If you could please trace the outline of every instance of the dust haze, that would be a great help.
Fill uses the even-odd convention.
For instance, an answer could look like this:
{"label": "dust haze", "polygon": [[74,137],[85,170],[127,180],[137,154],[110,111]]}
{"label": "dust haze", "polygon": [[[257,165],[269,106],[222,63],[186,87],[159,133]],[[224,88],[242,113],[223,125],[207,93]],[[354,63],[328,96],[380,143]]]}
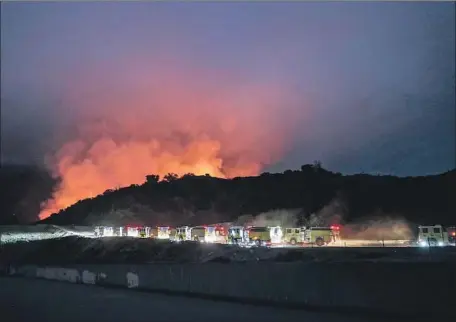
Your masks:
{"label": "dust haze", "polygon": [[369,219],[367,219],[357,222],[350,223],[343,226],[342,237],[346,239],[365,240],[410,240],[414,239],[415,234],[411,224],[404,219],[401,215],[387,214],[382,214],[381,212],[377,212],[375,216],[373,216]]}
{"label": "dust haze", "polygon": [[336,197],[318,211],[307,216],[302,209],[287,209],[273,210],[255,215],[244,215],[239,217],[234,224],[240,225],[261,226],[259,227],[271,226],[294,227],[304,226],[309,227],[328,227],[332,225],[341,225],[341,236],[343,239],[358,240],[412,240],[414,237],[413,225],[405,220],[399,213],[389,213],[378,210],[364,216],[362,220],[348,220],[350,214],[347,202],[341,197]]}

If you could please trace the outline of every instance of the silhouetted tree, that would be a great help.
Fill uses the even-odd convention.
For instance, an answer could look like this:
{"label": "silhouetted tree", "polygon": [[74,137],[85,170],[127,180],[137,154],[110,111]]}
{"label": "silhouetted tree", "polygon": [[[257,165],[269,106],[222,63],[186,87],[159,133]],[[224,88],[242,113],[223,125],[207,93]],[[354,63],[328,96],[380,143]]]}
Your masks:
{"label": "silhouetted tree", "polygon": [[313,166],[309,164],[304,164],[306,165],[302,165],[300,169],[301,169],[301,171],[305,173],[309,173],[312,169],[313,171]]}
{"label": "silhouetted tree", "polygon": [[159,179],[159,175],[155,175],[153,174],[151,175],[147,175],[146,178],[146,182],[150,184],[154,184],[158,183],[160,178]]}
{"label": "silhouetted tree", "polygon": [[177,174],[173,173],[168,173],[168,174],[164,176],[164,181],[169,182],[171,182],[177,180],[179,178]]}
{"label": "silhouetted tree", "polygon": [[312,163],[314,164],[312,165],[314,169],[318,171],[318,170],[322,169],[322,162],[320,160],[316,160]]}

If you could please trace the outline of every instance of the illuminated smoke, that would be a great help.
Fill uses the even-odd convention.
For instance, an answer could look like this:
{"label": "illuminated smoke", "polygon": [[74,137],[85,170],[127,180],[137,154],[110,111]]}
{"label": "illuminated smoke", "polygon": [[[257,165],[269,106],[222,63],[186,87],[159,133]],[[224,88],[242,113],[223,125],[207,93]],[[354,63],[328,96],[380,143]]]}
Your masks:
{"label": "illuminated smoke", "polygon": [[344,225],[342,234],[345,239],[366,240],[411,240],[414,236],[414,232],[412,226],[398,214],[386,214],[378,211],[369,219],[365,219],[361,221]]}
{"label": "illuminated smoke", "polygon": [[298,223],[299,219],[299,215],[302,213],[302,209],[278,209],[261,213],[255,216],[251,215],[244,215],[239,217],[236,221],[236,225],[241,225],[263,227],[273,227],[277,226],[288,227],[296,227]]}
{"label": "illuminated smoke", "polygon": [[328,227],[332,225],[336,225],[342,223],[344,217],[346,217],[348,213],[348,209],[346,203],[342,197],[336,197],[316,213],[312,214],[307,218],[306,222],[306,226],[313,227]]}
{"label": "illuminated smoke", "polygon": [[64,104],[73,113],[75,129],[73,139],[69,140],[53,155],[49,157],[49,164],[55,176],[61,178],[61,184],[51,200],[44,204],[40,217],[42,219],[85,198],[96,196],[108,189],[143,183],[146,175],[157,174],[161,177],[172,172],[180,176],[189,173],[222,177],[246,176],[259,174],[263,167],[280,159],[286,151],[291,131],[299,121],[289,108],[292,97],[280,85],[252,82],[220,71],[210,72],[204,69],[192,69],[166,63],[150,68],[143,62],[134,61],[124,65],[129,67],[98,66],[90,71],[80,71],[66,86]]}

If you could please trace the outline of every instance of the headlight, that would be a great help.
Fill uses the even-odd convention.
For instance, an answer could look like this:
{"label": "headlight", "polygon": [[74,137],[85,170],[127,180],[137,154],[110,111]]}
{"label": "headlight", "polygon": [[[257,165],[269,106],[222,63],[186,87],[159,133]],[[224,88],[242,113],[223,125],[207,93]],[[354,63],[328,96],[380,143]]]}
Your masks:
{"label": "headlight", "polygon": [[419,243],[419,244],[421,247],[425,247],[429,245],[428,244],[425,240],[421,240]]}
{"label": "headlight", "polygon": [[438,246],[444,246],[444,245],[443,241],[439,241],[438,244]]}

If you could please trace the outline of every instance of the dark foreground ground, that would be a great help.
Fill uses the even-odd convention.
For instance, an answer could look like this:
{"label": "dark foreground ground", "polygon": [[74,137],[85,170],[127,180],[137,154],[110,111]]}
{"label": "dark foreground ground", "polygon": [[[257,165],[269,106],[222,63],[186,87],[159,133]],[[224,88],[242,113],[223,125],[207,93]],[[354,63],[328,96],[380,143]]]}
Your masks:
{"label": "dark foreground ground", "polygon": [[32,321],[65,322],[82,322],[93,321],[104,322],[179,321],[215,321],[219,322],[228,321],[291,321],[340,322],[383,321],[373,317],[365,317],[343,316],[332,314],[262,307],[172,296],[160,295],[120,289],[110,289],[99,287],[21,278],[7,278],[0,278],[0,310],[3,322]]}
{"label": "dark foreground ground", "polygon": [[184,263],[255,261],[263,261],[286,262],[294,261],[313,262],[381,261],[434,262],[456,262],[456,247],[437,247],[430,249],[414,247],[344,247],[338,248],[334,247],[298,248],[291,249],[279,248],[240,248],[234,245],[202,244],[193,242],[173,243],[163,240],[142,239],[121,237],[103,238],[98,239],[73,236],[61,238],[7,244],[0,247],[0,264],[25,264],[48,265],[79,264],[111,264],[134,263],[140,264],[165,262]]}

